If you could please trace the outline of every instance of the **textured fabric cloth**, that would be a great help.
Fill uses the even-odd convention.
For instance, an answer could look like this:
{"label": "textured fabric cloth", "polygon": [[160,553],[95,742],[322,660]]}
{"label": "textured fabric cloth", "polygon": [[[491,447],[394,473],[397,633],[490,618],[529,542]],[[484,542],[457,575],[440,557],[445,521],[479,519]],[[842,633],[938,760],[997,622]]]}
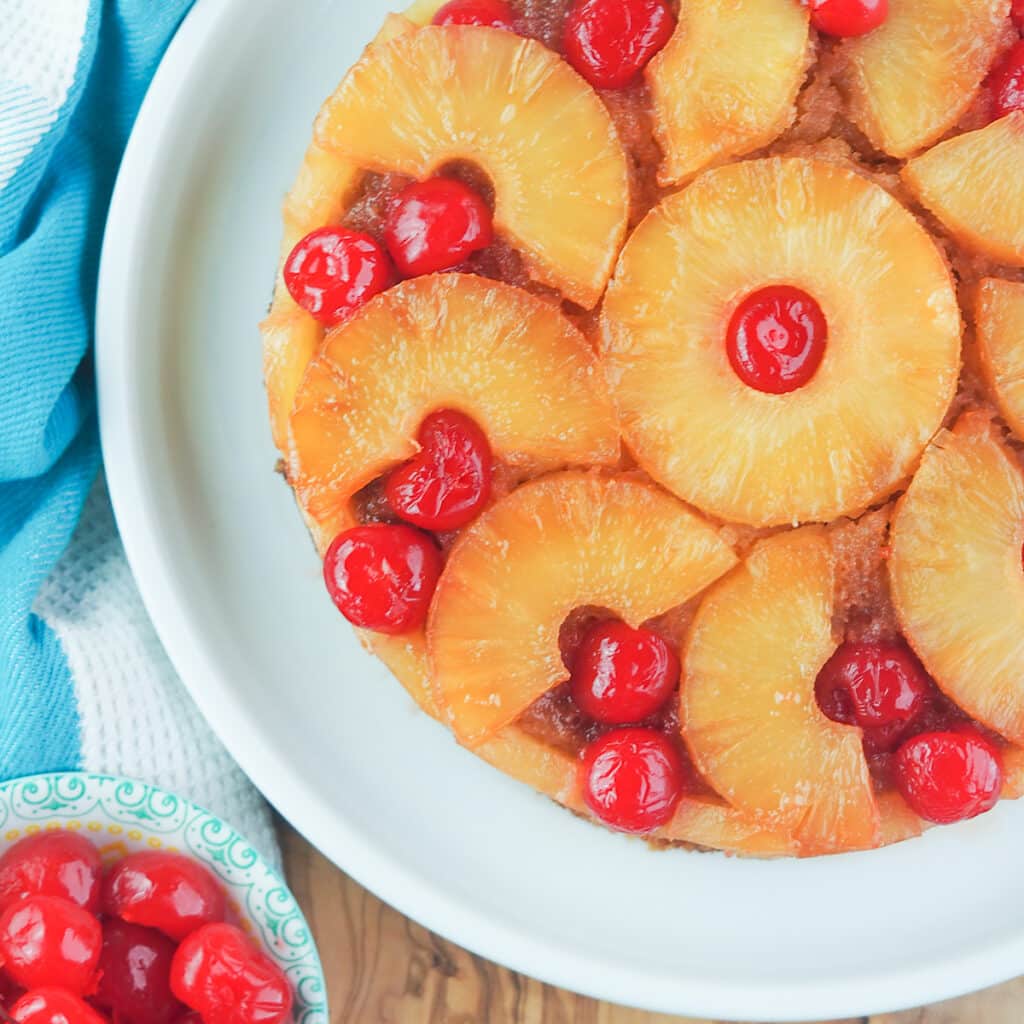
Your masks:
{"label": "textured fabric cloth", "polygon": [[168,789],[185,795],[241,828],[249,840],[273,861],[277,854],[268,808],[204,722],[172,668],[147,617],[118,537],[102,478],[91,493],[71,545],[40,592],[34,608],[56,636],[65,655],[77,695],[82,767],[157,782]]}
{"label": "textured fabric cloth", "polygon": [[265,849],[272,849],[266,813],[199,718],[172,673],[142,611],[101,490],[90,503],[88,516],[42,595],[40,589],[67,548],[100,465],[90,349],[100,242],[119,160],[150,77],[191,0],[0,0],[0,778],[78,767],[137,775],[203,801],[251,835]]}

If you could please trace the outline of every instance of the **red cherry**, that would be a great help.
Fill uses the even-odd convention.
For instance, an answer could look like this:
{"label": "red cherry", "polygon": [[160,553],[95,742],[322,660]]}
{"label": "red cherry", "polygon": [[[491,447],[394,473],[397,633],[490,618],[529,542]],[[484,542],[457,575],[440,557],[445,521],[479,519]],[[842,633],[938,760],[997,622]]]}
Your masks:
{"label": "red cherry", "polygon": [[895,763],[896,784],[909,805],[921,818],[940,824],[946,824],[971,818],[990,809],[998,802],[1003,780],[1001,756],[996,747],[976,730],[970,727],[963,727],[954,731],[920,733],[904,742],[897,752]]}
{"label": "red cherry", "polygon": [[18,1024],[109,1024],[108,1020],[94,1009],[80,997],[62,989],[45,987],[36,989],[25,994],[10,1008],[10,1017]]}
{"label": "red cherry", "polygon": [[96,1003],[111,1011],[115,1019],[126,1024],[166,1024],[185,1012],[185,1008],[172,996],[170,985],[170,970],[176,946],[173,940],[156,930],[110,918],[103,924],[103,946],[99,962],[100,978],[95,997]]}
{"label": "red cherry", "polygon": [[593,87],[607,89],[618,89],[630,84],[656,53],[667,44],[675,28],[675,20],[667,3],[662,0],[575,0],[566,19],[563,42],[566,59]]}
{"label": "red cherry", "polygon": [[661,636],[647,629],[635,629],[620,621],[610,620],[595,625],[585,636],[574,658],[570,683],[572,697],[581,710],[600,723],[619,725],[637,722],[653,714],[666,703],[679,681],[680,665],[678,655]]}
{"label": "red cherry", "polygon": [[1018,30],[1024,32],[1024,0],[1013,0],[1011,7],[1011,17],[1014,24]]}
{"label": "red cherry", "polygon": [[476,517],[485,505],[491,493],[492,453],[485,434],[469,416],[455,410],[445,410],[430,414],[423,422],[417,436],[422,450],[412,459],[394,471],[387,480],[385,491],[390,506],[400,517],[417,526],[434,531],[452,530],[465,525]]}
{"label": "red cherry", "polygon": [[497,28],[513,31],[513,14],[509,5],[501,0],[449,0],[434,15],[432,23],[436,25],[474,25]]}
{"label": "red cherry", "polygon": [[811,0],[811,23],[819,32],[838,37],[854,37],[864,35],[879,27],[886,21],[888,14],[888,0]]}
{"label": "red cherry", "polygon": [[104,909],[108,913],[130,923],[157,929],[176,941],[180,941],[202,924],[223,921],[226,910],[226,896],[220,883],[208,868],[185,855],[159,851],[141,851],[127,856],[117,863],[107,877],[104,892]]}
{"label": "red cherry", "polygon": [[334,539],[324,559],[323,572],[328,591],[338,610],[354,625],[381,633],[398,634],[410,631],[424,622],[442,567],[440,552],[428,536],[408,526],[387,524],[373,524],[347,530]]}
{"label": "red cherry", "polygon": [[342,321],[373,296],[389,287],[394,278],[393,269],[387,255],[379,244],[369,235],[339,227],[324,227],[311,232],[298,242],[286,260],[283,272],[286,287],[296,303],[325,325],[334,325]]}
{"label": "red cherry", "polygon": [[1024,39],[1012,46],[992,70],[987,83],[991,91],[994,117],[998,119],[1016,111],[1024,110]]}
{"label": "red cherry", "polygon": [[841,645],[821,670],[816,681],[816,695],[820,708],[831,720],[860,726],[865,732],[865,743],[872,753],[890,750],[902,739],[911,723],[924,711],[929,698],[934,691],[929,677],[915,656],[904,644],[859,643]]}
{"label": "red cherry", "polygon": [[265,953],[255,947],[241,930],[231,925],[217,924],[200,928],[181,943],[174,957],[171,972],[171,988],[177,998],[201,1014],[205,1024],[279,1024],[289,1016],[293,998],[289,984],[283,972]]}
{"label": "red cherry", "polygon": [[737,308],[728,324],[726,344],[730,362],[737,376],[751,388],[770,394],[788,393],[808,383],[817,371],[825,352],[828,324],[818,303],[801,289],[785,285],[776,285],[763,288],[748,295]]}
{"label": "red cherry", "polygon": [[625,728],[612,731],[593,741],[585,750],[581,767],[581,783],[585,802],[599,819],[614,829],[637,834],[648,832],[664,824],[671,818],[682,795],[684,784],[684,766],[678,750],[663,732],[643,728]]}
{"label": "red cherry", "polygon": [[93,912],[98,912],[100,904],[101,857],[95,846],[82,836],[66,831],[48,831],[25,837],[8,848],[0,859],[0,911],[22,896],[40,894],[64,898]]}
{"label": "red cherry", "polygon": [[479,194],[458,180],[443,178],[434,178],[406,186],[392,201],[384,229],[385,241],[397,267],[406,276],[422,275],[452,268],[472,253],[490,245],[493,239],[492,217],[489,208]]}
{"label": "red cherry", "polygon": [[42,895],[32,895],[10,905],[0,917],[0,962],[9,978],[24,989],[57,986],[79,995],[89,995],[95,988],[97,967],[102,945],[102,933],[99,921],[92,913],[65,899]]}

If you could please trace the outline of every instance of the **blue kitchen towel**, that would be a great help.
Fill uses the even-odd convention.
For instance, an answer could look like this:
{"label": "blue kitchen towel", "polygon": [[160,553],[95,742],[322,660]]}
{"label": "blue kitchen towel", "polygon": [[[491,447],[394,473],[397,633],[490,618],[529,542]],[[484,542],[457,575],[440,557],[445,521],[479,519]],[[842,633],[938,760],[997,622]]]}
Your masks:
{"label": "blue kitchen towel", "polygon": [[0,778],[82,765],[77,696],[60,641],[32,609],[40,589],[70,541],[100,463],[90,354],[99,250],[107,208],[124,145],[151,76],[191,0],[0,0],[0,684]]}

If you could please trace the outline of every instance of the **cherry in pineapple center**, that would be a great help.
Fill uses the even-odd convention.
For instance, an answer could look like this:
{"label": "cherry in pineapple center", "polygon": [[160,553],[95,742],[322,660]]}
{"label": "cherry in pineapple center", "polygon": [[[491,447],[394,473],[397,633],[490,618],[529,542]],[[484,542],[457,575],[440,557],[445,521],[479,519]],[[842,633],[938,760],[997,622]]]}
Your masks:
{"label": "cherry in pineapple center", "polygon": [[790,285],[773,285],[751,292],[738,305],[729,322],[726,334],[726,347],[731,366],[741,381],[753,389],[770,394],[790,393],[806,385],[815,375],[825,354],[828,329],[826,318],[818,302],[804,290]]}

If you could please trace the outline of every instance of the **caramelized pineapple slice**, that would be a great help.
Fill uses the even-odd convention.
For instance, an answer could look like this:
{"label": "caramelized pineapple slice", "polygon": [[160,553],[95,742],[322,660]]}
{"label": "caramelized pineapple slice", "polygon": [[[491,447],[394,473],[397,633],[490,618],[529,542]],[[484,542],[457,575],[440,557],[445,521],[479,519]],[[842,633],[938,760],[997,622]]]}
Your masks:
{"label": "caramelized pineapple slice", "polygon": [[[682,192],[666,199],[641,223],[625,247],[603,307],[603,359],[626,440],[642,467],[676,494],[717,517],[762,526],[826,520],[860,511],[887,496],[908,476],[945,415],[958,383],[960,344],[960,313],[948,270],[932,240],[912,215],[885,191],[841,165],[789,158],[751,161],[709,171]],[[811,381],[787,394],[767,394],[743,383],[730,364],[725,338],[732,313],[744,297],[772,283],[796,285],[818,301],[828,323],[824,358]]]}
{"label": "caramelized pineapple slice", "polygon": [[1017,744],[1024,743],[1024,571],[1021,564],[1024,541],[1024,480],[1017,457],[997,438],[986,414],[974,413],[963,416],[952,432],[944,433],[927,452],[896,516],[890,569],[893,598],[904,632],[937,684],[967,713]]}
{"label": "caramelized pineapple slice", "polygon": [[607,110],[593,89],[555,54],[536,41],[502,30],[472,26],[426,27],[368,51],[325,104],[315,125],[318,144],[372,170],[396,171],[422,180],[454,161],[473,161],[489,176],[495,191],[494,224],[522,253],[533,275],[587,309],[597,305],[626,231],[629,202],[627,161]]}
{"label": "caramelized pineapple slice", "polygon": [[1002,414],[1019,439],[1024,439],[1024,284],[996,279],[985,279],[980,284],[976,295],[975,312],[976,335],[983,374],[996,399]]}
{"label": "caramelized pineapple slice", "polygon": [[970,106],[987,73],[1001,34],[1005,31],[1010,0],[889,0],[889,14],[882,26],[864,36],[843,44],[850,64],[850,103],[852,117],[876,147],[894,157],[905,158],[933,143],[954,126]]}
{"label": "caramelized pineapple slice", "polygon": [[[274,444],[287,459],[291,454],[289,419],[300,382],[308,364],[324,335],[324,327],[293,301],[284,284],[282,273],[285,261],[296,244],[308,233],[325,225],[339,222],[351,204],[363,177],[363,171],[350,161],[321,147],[314,140],[307,149],[293,185],[283,204],[283,230],[278,273],[271,310],[260,327],[263,343],[263,369]],[[389,14],[371,45],[383,43],[415,28],[414,23],[399,15]]]}
{"label": "caramelized pineapple slice", "polygon": [[1024,266],[1024,190],[1021,186],[1021,170],[1024,166],[1024,112],[1018,110],[977,131],[969,132],[946,141],[908,163],[903,172],[903,179],[924,205],[964,244],[992,259],[1013,266]]}
{"label": "caramelized pineapple slice", "polygon": [[791,832],[802,856],[877,845],[878,814],[859,729],[830,721],[818,707],[815,697],[816,675],[837,647],[831,632],[834,581],[830,547],[822,528],[813,526],[760,541],[742,565],[712,588],[698,610],[687,645],[681,701],[682,730],[698,768],[728,802],[767,826]]}
{"label": "caramelized pineapple slice", "polygon": [[[651,61],[646,72],[653,108],[655,134],[665,156],[657,177],[664,186],[688,179],[708,165],[747,153],[770,143],[792,124],[796,97],[808,66],[809,17],[807,7],[791,0],[689,0],[681,5],[679,24],[666,48]],[[751,40],[756,40],[756,54],[751,54]]]}
{"label": "caramelized pineapple slice", "polygon": [[294,448],[290,479],[322,552],[341,530],[353,524],[351,501],[356,492],[417,452],[416,432],[426,415],[440,408],[457,408],[474,418],[486,433],[496,458],[523,470],[528,475],[568,465],[612,464],[620,457],[617,428],[595,358],[586,340],[556,307],[518,289],[471,275],[445,274],[411,279],[370,300],[352,319],[328,333],[297,394],[290,424]]}
{"label": "caramelized pineapple slice", "polygon": [[569,676],[559,653],[559,628],[575,608],[591,605],[609,609],[634,627],[687,601],[733,565],[736,557],[708,523],[659,488],[646,483],[571,471],[531,481],[494,505],[464,532],[451,554],[436,591],[427,633],[436,694],[458,739],[475,748],[517,718],[534,700]]}

